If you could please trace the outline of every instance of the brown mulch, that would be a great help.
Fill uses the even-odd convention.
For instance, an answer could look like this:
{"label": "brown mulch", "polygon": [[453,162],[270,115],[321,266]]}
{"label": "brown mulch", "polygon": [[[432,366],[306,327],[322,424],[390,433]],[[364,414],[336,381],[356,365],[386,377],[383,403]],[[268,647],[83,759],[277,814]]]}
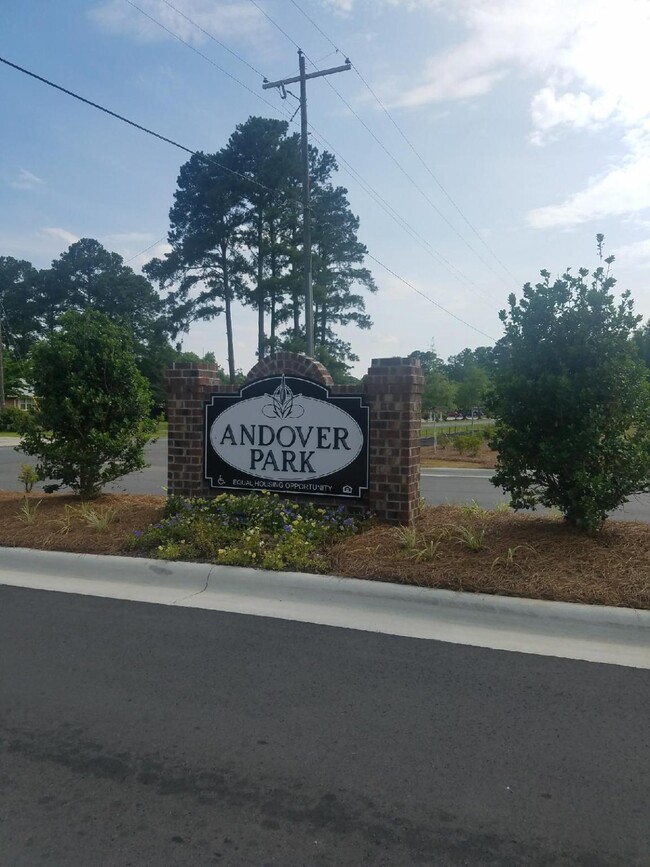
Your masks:
{"label": "brown mulch", "polygon": [[[403,529],[382,524],[339,544],[329,551],[331,573],[343,576],[471,592],[650,609],[650,526],[642,523],[608,521],[601,532],[594,536],[584,536],[557,519],[455,506],[427,507],[414,526],[415,537],[405,544]],[[125,541],[133,530],[141,530],[160,519],[165,497],[121,494],[105,494],[90,503],[94,509],[115,509],[115,518],[106,530],[93,529],[78,515],[78,496],[32,494],[27,498],[33,507],[40,501],[34,522],[29,525],[19,518],[24,495],[0,490],[0,545],[85,553],[124,555],[130,552]],[[484,531],[482,547],[474,552],[459,538],[461,526],[478,537]],[[433,550],[420,554],[432,542]]]}
{"label": "brown mulch", "polygon": [[[399,528],[378,526],[335,547],[333,554],[333,572],[345,576],[461,591],[561,601],[650,609],[650,526],[642,523],[608,521],[599,535],[587,536],[566,525],[562,519],[515,514],[511,512],[480,511],[473,515],[459,506],[439,506],[425,509],[415,526],[417,540],[412,547],[399,540],[403,533]],[[460,537],[460,526],[477,535],[484,531],[482,548],[474,552]],[[435,550],[418,556],[432,542]]]}
{"label": "brown mulch", "polygon": [[489,449],[488,444],[483,444],[477,456],[461,454],[450,445],[446,446],[438,446],[426,445],[421,446],[421,467],[440,467],[487,468],[491,469],[496,467],[497,453]]}
{"label": "brown mulch", "polygon": [[[47,495],[32,493],[27,497],[32,507],[39,503],[34,522],[29,525],[19,518],[24,495],[13,492],[0,492],[0,546],[37,548],[49,550],[101,554],[126,554],[125,538],[135,529],[143,530],[150,524],[158,521],[166,499],[161,495],[149,496],[121,494],[104,494],[88,503],[96,510],[109,508],[115,510],[115,517],[106,530],[92,529],[76,512],[82,501],[78,497],[71,495],[53,494]],[[70,507],[76,511],[71,516]]]}

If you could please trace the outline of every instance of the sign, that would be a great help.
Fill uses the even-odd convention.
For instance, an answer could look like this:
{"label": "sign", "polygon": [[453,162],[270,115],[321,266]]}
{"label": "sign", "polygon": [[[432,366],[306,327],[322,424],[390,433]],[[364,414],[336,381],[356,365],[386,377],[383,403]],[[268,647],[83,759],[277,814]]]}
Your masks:
{"label": "sign", "polygon": [[368,429],[369,409],[358,395],[330,396],[328,388],[300,377],[280,375],[257,381],[242,387],[239,394],[213,394],[205,407],[205,476],[212,488],[244,490],[268,490],[296,494],[358,498],[368,486]]}

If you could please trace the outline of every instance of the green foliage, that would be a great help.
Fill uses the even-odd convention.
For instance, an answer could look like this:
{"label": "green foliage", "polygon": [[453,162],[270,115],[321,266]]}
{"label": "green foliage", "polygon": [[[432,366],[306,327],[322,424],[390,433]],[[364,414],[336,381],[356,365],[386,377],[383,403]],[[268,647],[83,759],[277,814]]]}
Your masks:
{"label": "green foliage", "polygon": [[211,500],[170,498],[163,519],[143,532],[135,532],[129,541],[132,548],[163,559],[208,561],[226,565],[250,566],[274,570],[284,569],[310,571],[323,571],[327,565],[322,553],[327,546],[357,532],[364,523],[364,519],[349,517],[344,507],[319,507],[314,504],[299,504],[266,492],[242,496],[222,494]]}
{"label": "green foliage", "polygon": [[0,431],[5,432],[13,432],[18,431],[19,426],[25,417],[25,411],[12,407],[6,407],[0,411]]}
{"label": "green foliage", "polygon": [[500,314],[506,333],[499,346],[499,364],[493,398],[493,410],[497,420],[493,444],[500,454],[492,483],[509,492],[514,509],[534,508],[538,504],[557,507],[571,525],[590,531],[597,530],[607,515],[634,493],[650,490],[650,392],[647,369],[639,360],[630,337],[638,321],[628,291],[617,304],[611,293],[615,280],[601,264],[590,276],[587,269],[566,273],[552,283],[548,272],[542,271],[542,281],[534,286],[527,284],[519,301],[511,294],[508,309]]}
{"label": "green foliage", "polygon": [[494,424],[487,424],[476,431],[491,448],[491,441],[495,435],[496,429]]}
{"label": "green foliage", "polygon": [[454,446],[460,454],[467,454],[471,456],[477,456],[484,441],[482,435],[478,432],[474,434],[462,434],[458,435],[453,438],[453,444]]}
{"label": "green foliage", "polygon": [[[144,270],[165,292],[172,337],[186,331],[194,320],[211,320],[224,314],[229,380],[235,382],[234,300],[257,311],[257,351],[260,358],[296,343],[295,351],[304,351],[304,293],[302,277],[301,174],[299,136],[288,133],[288,122],[252,116],[236,128],[225,147],[210,158],[198,153],[182,166],[170,216],[170,254],[150,262]],[[347,344],[336,336],[334,327],[354,324],[361,329],[372,325],[358,287],[373,292],[377,290],[369,271],[362,264],[367,248],[357,239],[359,220],[351,212],[345,188],[332,185],[331,178],[337,167],[333,155],[310,146],[312,252],[315,346],[343,366],[342,374],[347,373],[346,361],[356,361]]]}
{"label": "green foliage", "polygon": [[22,435],[20,450],[39,459],[36,468],[40,477],[55,480],[44,489],[49,492],[66,485],[83,497],[94,497],[106,483],[145,466],[143,448],[157,425],[149,417],[151,398],[147,382],[137,370],[130,333],[101,313],[87,309],[83,313],[69,312],[61,318],[60,329],[36,346],[33,353],[35,395],[37,399],[36,407],[25,414],[19,430]]}
{"label": "green foliage", "polygon": [[456,402],[458,407],[466,414],[471,414],[474,408],[482,406],[489,384],[489,378],[485,371],[474,363],[469,363],[462,369],[462,377],[456,389]]}
{"label": "green foliage", "polygon": [[434,411],[445,414],[456,406],[456,392],[457,388],[455,384],[451,383],[446,374],[434,368],[427,375],[425,381],[425,387],[422,399],[422,410],[426,413]]}
{"label": "green foliage", "polygon": [[23,484],[26,495],[31,492],[34,485],[41,479],[35,468],[30,464],[26,463],[21,463],[21,469],[18,475],[18,480]]}

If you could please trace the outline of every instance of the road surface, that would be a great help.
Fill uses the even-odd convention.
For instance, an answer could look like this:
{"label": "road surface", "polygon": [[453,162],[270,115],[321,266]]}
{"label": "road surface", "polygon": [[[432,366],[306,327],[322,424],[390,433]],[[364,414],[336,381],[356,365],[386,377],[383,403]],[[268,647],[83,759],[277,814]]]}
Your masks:
{"label": "road surface", "polygon": [[[432,505],[475,501],[488,509],[509,499],[489,482],[490,470],[450,469],[424,469],[422,475],[421,493],[424,499]],[[162,438],[146,448],[146,456],[151,466],[141,472],[128,475],[114,484],[106,487],[107,491],[125,491],[136,494],[163,494],[167,483],[166,471],[167,463],[167,438]],[[36,462],[16,452],[0,438],[0,490],[20,490],[21,486],[17,478],[22,462]],[[617,519],[650,522],[650,495],[643,495],[633,498],[621,509],[614,513]]]}
{"label": "road surface", "polygon": [[353,865],[467,867],[646,867],[650,862],[650,738],[650,673],[642,670],[497,651],[271,619],[0,586],[0,767],[0,861],[12,867],[81,867],[150,867]]}

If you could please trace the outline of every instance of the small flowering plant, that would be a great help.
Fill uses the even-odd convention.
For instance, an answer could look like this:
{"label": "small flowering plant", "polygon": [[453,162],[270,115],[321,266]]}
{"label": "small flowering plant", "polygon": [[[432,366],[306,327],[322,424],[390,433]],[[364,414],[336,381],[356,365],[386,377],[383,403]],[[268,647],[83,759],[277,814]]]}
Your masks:
{"label": "small flowering plant", "polygon": [[327,568],[325,553],[328,546],[358,532],[369,523],[369,515],[350,515],[344,506],[322,507],[313,503],[296,503],[267,492],[242,496],[223,493],[212,499],[174,497],[169,499],[162,519],[142,532],[136,530],[128,540],[131,548],[161,559],[207,561],[227,565],[256,566],[260,568],[323,571]]}

